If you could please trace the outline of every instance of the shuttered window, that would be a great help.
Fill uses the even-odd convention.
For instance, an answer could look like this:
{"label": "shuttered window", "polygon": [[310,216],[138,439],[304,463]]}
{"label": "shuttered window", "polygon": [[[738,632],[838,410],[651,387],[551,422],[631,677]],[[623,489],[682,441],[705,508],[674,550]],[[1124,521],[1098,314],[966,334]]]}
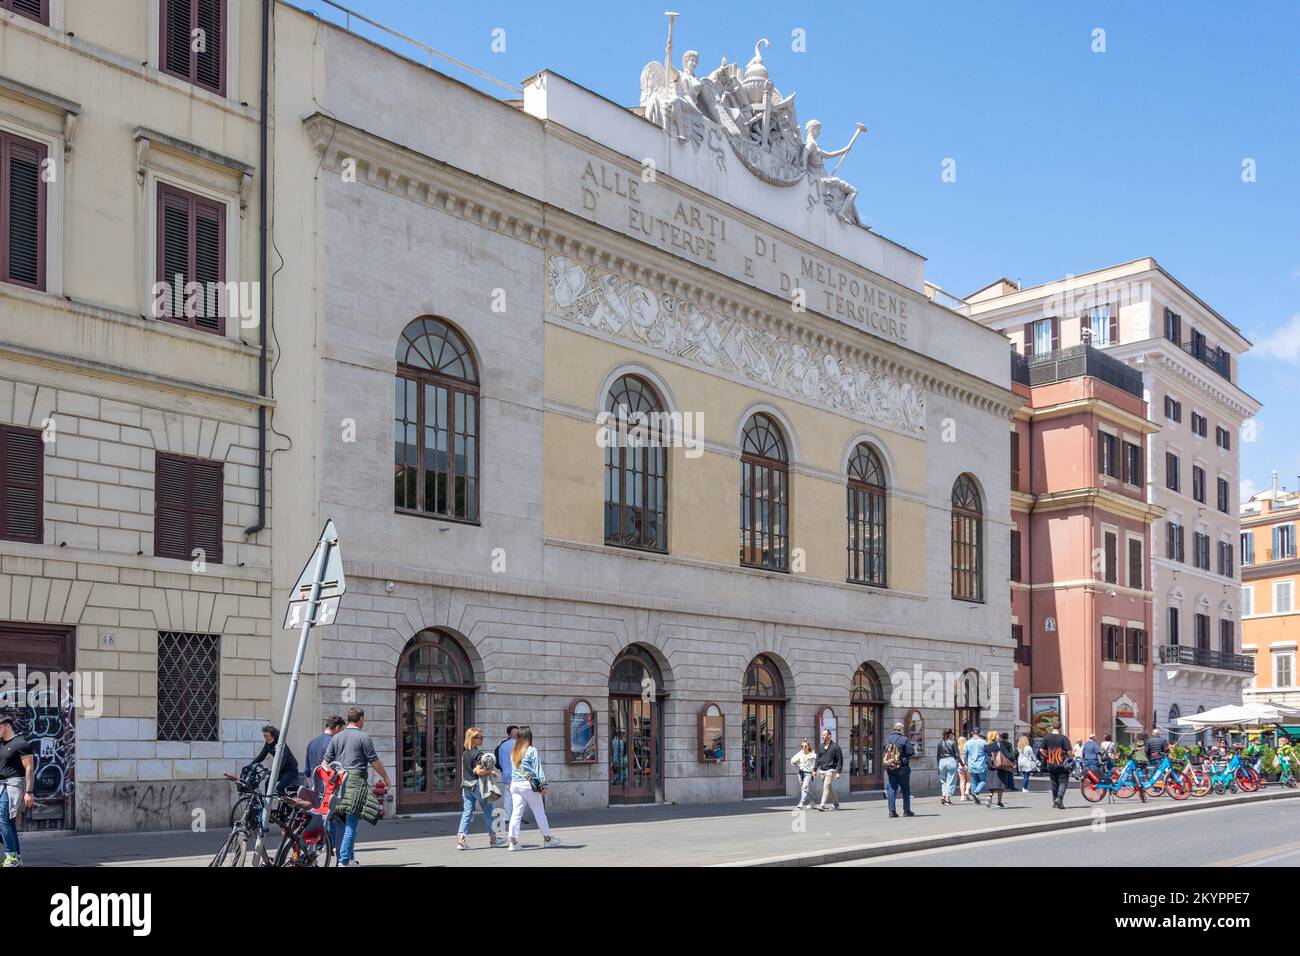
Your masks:
{"label": "shuttered window", "polygon": [[158,221],[157,279],[162,290],[155,303],[157,317],[205,331],[224,334],[224,287],[225,207],[222,203],[160,183],[157,199]]}
{"label": "shuttered window", "polygon": [[40,290],[45,289],[45,231],[46,189],[41,174],[47,151],[43,145],[0,131],[0,281]]}
{"label": "shuttered window", "polygon": [[0,0],[0,10],[10,11],[47,25],[49,21],[49,0]]}
{"label": "shuttered window", "polygon": [[156,457],[155,490],[155,556],[194,561],[198,549],[206,563],[222,564],[223,482],[223,463],[159,453]]}
{"label": "shuttered window", "polygon": [[40,431],[0,424],[0,539],[39,543],[43,541],[43,443]]}
{"label": "shuttered window", "polygon": [[158,639],[157,709],[157,741],[218,741],[220,688],[220,635],[171,632],[159,632]]}
{"label": "shuttered window", "polygon": [[1128,567],[1129,587],[1142,590],[1144,582],[1143,541],[1130,538],[1128,542]]}
{"label": "shuttered window", "polygon": [[226,41],[226,0],[161,0],[160,68],[165,72],[221,95],[225,95],[226,77],[225,49]]}

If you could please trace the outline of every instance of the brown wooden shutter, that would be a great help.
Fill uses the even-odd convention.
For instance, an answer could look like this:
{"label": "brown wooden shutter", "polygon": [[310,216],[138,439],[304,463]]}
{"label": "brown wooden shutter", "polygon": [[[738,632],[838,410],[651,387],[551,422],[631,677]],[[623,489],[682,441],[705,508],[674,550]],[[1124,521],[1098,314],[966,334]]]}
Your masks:
{"label": "brown wooden shutter", "polygon": [[1052,352],[1060,350],[1060,320],[1056,317],[1050,318],[1051,326],[1051,330]]}
{"label": "brown wooden shutter", "polygon": [[1104,541],[1105,578],[1108,583],[1117,583],[1117,537],[1112,534],[1104,534]]}
{"label": "brown wooden shutter", "polygon": [[45,223],[46,191],[41,175],[47,149],[42,145],[0,132],[0,221],[0,280],[41,290],[45,284]]}
{"label": "brown wooden shutter", "polygon": [[194,75],[196,84],[221,94],[225,92],[224,42],[225,36],[225,0],[197,0],[195,12],[198,28],[204,32],[205,50],[195,53]]}
{"label": "brown wooden shutter", "polygon": [[3,0],[0,4],[1,9],[10,9],[17,13],[47,25],[49,21],[49,0]]}
{"label": "brown wooden shutter", "polygon": [[[219,288],[224,281],[224,205],[160,182],[158,194],[158,281],[166,284],[168,293],[159,317],[206,331],[224,334],[224,298]],[[188,297],[186,286],[192,282],[200,286],[192,314],[187,314]]]}
{"label": "brown wooden shutter", "polygon": [[166,284],[168,292],[161,316],[184,322],[185,287],[193,278],[190,266],[190,230],[189,203],[184,193],[160,183],[158,197],[158,281]]}
{"label": "brown wooden shutter", "polygon": [[3,425],[0,431],[0,539],[39,543],[43,542],[43,444],[40,431]]}
{"label": "brown wooden shutter", "polygon": [[1021,478],[1020,457],[1019,434],[1013,429],[1010,434],[1011,480],[1011,491],[1021,491]]}
{"label": "brown wooden shutter", "polygon": [[223,484],[223,465],[218,462],[195,461],[191,463],[191,527],[190,550],[202,549],[208,563],[222,564]]}
{"label": "brown wooden shutter", "polygon": [[212,332],[223,332],[222,310],[223,300],[220,295],[208,295],[209,291],[216,288],[223,280],[224,251],[223,234],[224,207],[214,202],[196,199],[194,205],[194,278],[205,290],[195,322],[196,327]]}
{"label": "brown wooden shutter", "polygon": [[189,463],[184,459],[159,453],[155,459],[155,556],[183,560],[191,560],[189,545]]}
{"label": "brown wooden shutter", "polygon": [[1011,531],[1010,543],[1011,553],[1010,558],[1011,562],[1010,577],[1012,581],[1020,582],[1022,580],[1021,565],[1021,536],[1019,531]]}
{"label": "brown wooden shutter", "polygon": [[1027,357],[1034,355],[1034,347],[1033,332],[1034,322],[1025,323],[1023,334],[1024,344],[1022,352]]}
{"label": "brown wooden shutter", "polygon": [[160,48],[160,69],[186,79],[192,79],[191,56],[192,33],[194,26],[192,0],[162,0],[162,34]]}

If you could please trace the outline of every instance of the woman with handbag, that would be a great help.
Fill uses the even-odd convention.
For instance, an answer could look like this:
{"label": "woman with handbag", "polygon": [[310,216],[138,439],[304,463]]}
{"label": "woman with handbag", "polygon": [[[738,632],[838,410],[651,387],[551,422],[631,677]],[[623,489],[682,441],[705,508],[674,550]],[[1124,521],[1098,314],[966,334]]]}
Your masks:
{"label": "woman with handbag", "polygon": [[1022,791],[1028,792],[1031,774],[1039,770],[1040,768],[1032,747],[1027,736],[1022,735],[1017,742],[1018,756],[1017,760],[1018,768],[1022,775]]}
{"label": "woman with handbag", "polygon": [[952,797],[957,789],[957,783],[960,761],[958,744],[953,738],[953,730],[945,729],[937,748],[938,765],[941,787],[941,805],[952,806]]}
{"label": "woman with handbag", "polygon": [[987,768],[985,789],[988,794],[987,806],[992,808],[994,795],[996,794],[998,808],[1005,808],[1003,801],[1003,792],[1006,788],[1005,775],[1007,765],[1011,765],[1000,744],[1000,734],[996,731],[990,731],[986,737],[985,750]]}
{"label": "woman with handbag", "polygon": [[965,756],[968,741],[965,736],[959,736],[957,741],[958,757],[958,769],[957,773],[960,798],[963,802],[971,800],[972,779]]}
{"label": "woman with handbag", "polygon": [[501,776],[497,770],[484,768],[483,759],[486,752],[482,749],[483,733],[479,728],[471,727],[465,733],[461,763],[462,815],[458,831],[458,850],[469,850],[467,839],[476,807],[481,808],[483,820],[489,839],[489,847],[496,847],[499,841],[492,828],[492,810],[489,799],[484,796],[480,783],[484,777]]}
{"label": "woman with handbag", "polygon": [[529,727],[522,727],[518,729],[514,746],[511,752],[511,760],[513,768],[510,787],[513,803],[509,829],[510,851],[521,849],[518,838],[525,806],[531,811],[533,817],[544,837],[543,849],[560,845],[561,839],[551,833],[544,806],[544,796],[549,791],[538,752],[533,745],[533,736]]}

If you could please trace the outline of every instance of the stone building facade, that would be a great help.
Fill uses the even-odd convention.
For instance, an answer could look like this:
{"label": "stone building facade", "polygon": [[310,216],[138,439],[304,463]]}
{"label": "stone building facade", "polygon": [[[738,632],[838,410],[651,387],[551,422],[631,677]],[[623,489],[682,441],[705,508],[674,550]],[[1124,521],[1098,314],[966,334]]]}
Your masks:
{"label": "stone building facade", "polygon": [[211,31],[201,57],[186,43],[168,46],[168,1],[90,4],[52,1],[0,11],[0,134],[7,166],[3,200],[13,228],[5,242],[0,290],[0,422],[4,443],[3,531],[0,535],[0,672],[5,673],[3,708],[17,716],[20,731],[39,738],[37,805],[24,827],[88,831],[189,828],[199,812],[224,820],[231,793],[220,772],[236,769],[254,755],[270,707],[270,534],[244,532],[258,523],[259,410],[270,406],[259,388],[258,329],[238,313],[219,318],[206,308],[158,310],[156,283],[174,267],[192,281],[233,282],[248,302],[258,280],[258,118],[260,5],[247,0],[220,3],[223,17],[193,25]]}
{"label": "stone building facade", "polygon": [[[958,722],[1011,730],[1011,651],[1006,591],[1009,518],[1006,436],[1014,406],[1003,338],[925,298],[922,257],[854,223],[845,185],[799,175],[784,186],[750,170],[724,125],[688,112],[667,130],[641,116],[661,79],[647,66],[641,110],[618,106],[549,71],[526,80],[521,102],[501,102],[347,33],[281,7],[277,17],[276,164],[321,170],[319,176],[276,179],[277,246],[287,262],[274,289],[286,348],[278,372],[277,423],[294,441],[276,460],[277,480],[301,490],[276,511],[275,590],[292,583],[302,557],[281,544],[336,520],[350,585],[336,622],[311,649],[311,717],[293,732],[305,737],[314,718],[358,704],[397,783],[399,813],[457,806],[459,734],[472,723],[498,741],[508,723],[531,726],[559,807],[643,801],[699,802],[795,792],[788,761],[802,737],[833,728],[855,789],[881,786],[880,742],[895,719],[911,723],[925,750],[914,766],[917,786],[934,785],[937,734]],[[694,439],[622,458],[607,412],[620,399],[666,413]],[[862,568],[851,563],[846,500],[880,509],[885,530]],[[744,76],[761,85],[766,72],[757,54]],[[962,537],[962,568],[954,572],[954,528]],[[783,136],[798,130],[790,114],[776,119]],[[956,712],[955,685],[972,689]]]}

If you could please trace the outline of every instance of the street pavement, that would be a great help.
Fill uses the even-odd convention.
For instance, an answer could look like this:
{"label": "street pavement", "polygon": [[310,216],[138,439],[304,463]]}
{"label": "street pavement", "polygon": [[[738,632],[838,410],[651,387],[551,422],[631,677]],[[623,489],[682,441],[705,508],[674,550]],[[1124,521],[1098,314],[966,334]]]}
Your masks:
{"label": "street pavement", "polygon": [[1207,806],[1189,812],[1132,821],[1117,821],[1104,826],[1050,832],[981,843],[910,852],[829,865],[839,867],[1020,867],[1027,866],[1142,867],[1296,867],[1300,862],[1300,802],[1284,800]]}
{"label": "street pavement", "polygon": [[[856,794],[838,811],[796,813],[792,799],[684,806],[656,805],[555,812],[551,822],[563,845],[543,851],[541,835],[532,826],[522,830],[523,851],[489,850],[480,814],[471,833],[472,851],[457,851],[455,838],[459,813],[386,820],[375,826],[361,824],[357,857],[362,866],[453,866],[476,867],[604,866],[813,865],[989,840],[1002,841],[1046,828],[1078,827],[1092,829],[1138,815],[1181,814],[1233,801],[1288,803],[1300,792],[1272,787],[1252,795],[1207,796],[1176,803],[1165,796],[1142,805],[1136,799],[1095,806],[1086,804],[1072,788],[1064,811],[1051,808],[1046,781],[1035,780],[1031,793],[1007,793],[1007,810],[964,803],[942,808],[936,795],[914,799],[915,818],[888,819],[883,794]],[[173,832],[74,836],[29,834],[24,837],[24,861],[35,866],[205,865],[222,842],[224,832]],[[1145,819],[1130,828],[1139,833],[1153,821]],[[1186,817],[1191,834],[1202,817]]]}

